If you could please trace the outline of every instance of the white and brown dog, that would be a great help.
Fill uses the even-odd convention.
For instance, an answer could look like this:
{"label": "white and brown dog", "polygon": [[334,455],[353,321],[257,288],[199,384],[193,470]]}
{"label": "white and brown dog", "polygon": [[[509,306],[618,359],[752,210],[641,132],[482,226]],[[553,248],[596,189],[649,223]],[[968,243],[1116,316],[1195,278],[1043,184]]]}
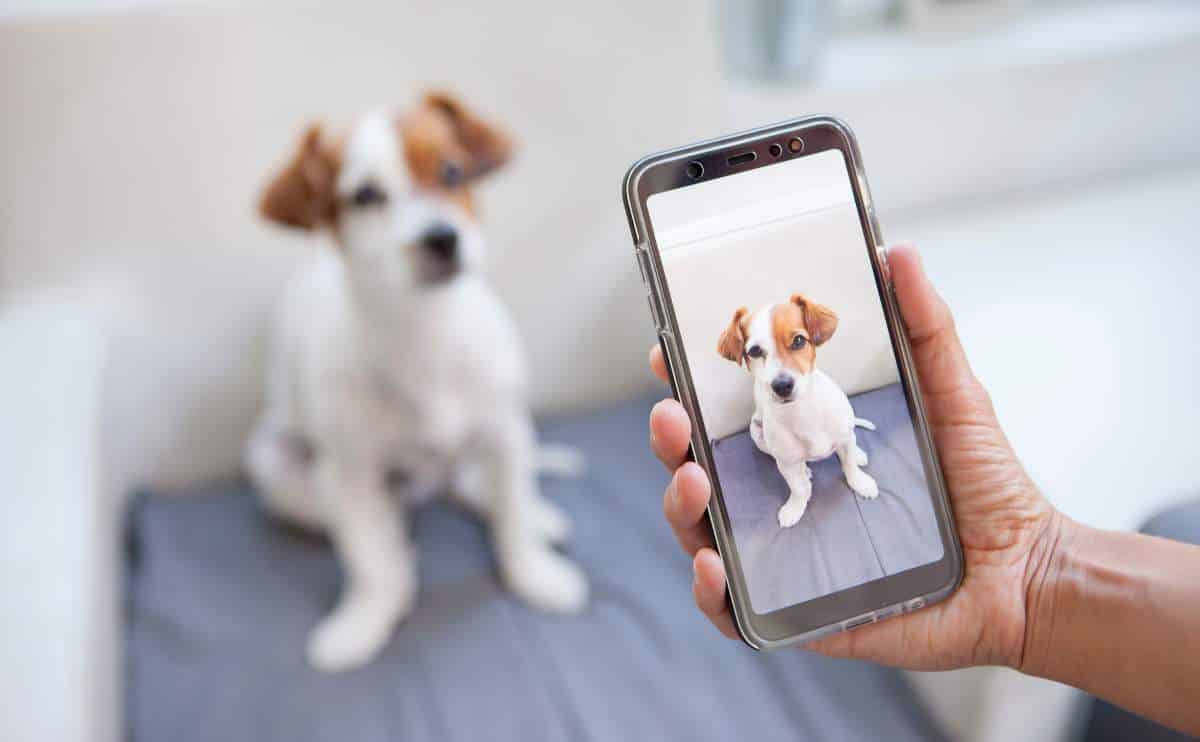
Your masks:
{"label": "white and brown dog", "polygon": [[753,378],[754,411],[750,424],[750,435],[759,449],[773,457],[790,490],[789,498],[778,512],[779,525],[786,528],[795,525],[805,512],[812,491],[811,474],[807,464],[837,453],[847,485],[862,498],[875,498],[878,494],[877,482],[861,468],[867,465],[867,456],[857,444],[855,426],[874,430],[874,424],[856,417],[846,394],[831,378],[816,367],[816,348],[831,339],[839,322],[835,312],[796,293],[787,303],[767,305],[750,314],[746,307],[739,308],[718,340],[717,351],[721,356],[744,367]]}
{"label": "white and brown dog", "polygon": [[509,159],[510,138],[447,94],[432,93],[404,112],[377,111],[361,118],[343,138],[331,139],[315,124],[305,132],[292,158],[266,187],[259,210],[270,221],[307,231],[328,230],[337,249],[319,250],[291,284],[278,308],[268,362],[267,407],[247,447],[247,467],[269,511],[291,522],[328,532],[344,569],[344,585],[336,607],[314,630],[307,645],[310,663],[323,670],[349,669],[368,661],[387,641],[394,627],[412,608],[417,587],[416,557],[406,529],[406,499],[392,492],[401,472],[409,493],[448,485],[489,524],[501,575],[508,587],[536,608],[573,613],[585,605],[588,589],[583,571],[553,548],[571,528],[566,516],[538,493],[537,469],[571,467],[569,454],[538,449],[526,395],[526,369],[520,339],[511,318],[482,275],[485,241],[476,220],[469,187]]}

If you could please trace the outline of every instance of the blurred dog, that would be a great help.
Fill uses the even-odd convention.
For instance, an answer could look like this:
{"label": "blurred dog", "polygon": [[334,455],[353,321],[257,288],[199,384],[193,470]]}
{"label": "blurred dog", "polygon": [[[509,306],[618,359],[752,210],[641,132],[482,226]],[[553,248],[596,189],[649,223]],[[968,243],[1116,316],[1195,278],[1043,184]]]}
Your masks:
{"label": "blurred dog", "polygon": [[788,302],[764,306],[751,314],[746,307],[739,308],[718,340],[717,353],[743,367],[753,376],[755,409],[750,424],[751,437],[758,448],[773,457],[790,490],[789,498],[777,513],[780,527],[792,527],[802,518],[813,490],[807,462],[824,459],[836,452],[847,484],[857,495],[868,499],[878,497],[878,483],[861,468],[869,463],[866,453],[857,446],[855,426],[875,430],[871,422],[855,416],[846,393],[827,375],[815,366],[816,348],[829,340],[837,329],[838,317],[833,311],[796,293]]}
{"label": "blurred dog", "polygon": [[361,118],[343,139],[331,139],[315,124],[304,133],[292,158],[264,190],[259,209],[269,221],[304,230],[329,230],[337,249],[321,250],[292,283],[279,305],[268,362],[267,407],[247,447],[247,467],[269,511],[295,524],[328,531],[346,576],[338,604],[310,635],[307,657],[315,667],[333,672],[366,663],[387,641],[396,623],[411,610],[417,588],[416,558],[405,527],[406,502],[388,487],[401,479],[408,494],[448,486],[488,522],[504,583],[533,606],[554,612],[576,612],[584,606],[589,588],[581,570],[552,547],[569,535],[569,519],[538,492],[537,468],[572,469],[578,461],[573,452],[538,449],[526,397],[526,368],[516,327],[481,273],[486,243],[475,216],[470,186],[508,161],[512,145],[506,134],[445,93],[431,93],[404,112],[375,111]]}

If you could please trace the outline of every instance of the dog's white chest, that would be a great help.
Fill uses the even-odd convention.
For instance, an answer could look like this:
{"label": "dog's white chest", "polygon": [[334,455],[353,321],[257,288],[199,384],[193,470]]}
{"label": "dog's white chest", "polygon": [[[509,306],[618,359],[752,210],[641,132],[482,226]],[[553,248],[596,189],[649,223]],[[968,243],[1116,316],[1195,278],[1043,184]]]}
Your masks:
{"label": "dog's white chest", "polygon": [[811,410],[800,414],[778,415],[768,416],[764,421],[764,434],[768,447],[778,455],[790,460],[802,460],[809,461],[822,459],[831,455],[835,451],[836,442],[830,434],[822,429],[817,418],[820,414]]}
{"label": "dog's white chest", "polygon": [[384,412],[382,419],[387,430],[381,432],[385,438],[390,439],[392,447],[404,447],[441,460],[448,460],[466,443],[471,434],[473,422],[469,409],[469,401],[448,385],[429,383],[428,379],[416,380],[378,370],[373,387],[373,395]]}
{"label": "dog's white chest", "polygon": [[832,455],[835,449],[835,443],[832,437],[823,432],[815,432],[807,434],[803,433],[797,435],[797,443],[801,456],[808,461],[823,459]]}

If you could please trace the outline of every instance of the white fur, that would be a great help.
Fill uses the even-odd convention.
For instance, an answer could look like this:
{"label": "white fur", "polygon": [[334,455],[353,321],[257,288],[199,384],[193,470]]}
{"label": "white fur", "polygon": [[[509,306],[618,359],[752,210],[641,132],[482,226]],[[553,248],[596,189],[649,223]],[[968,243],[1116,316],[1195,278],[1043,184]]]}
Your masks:
{"label": "white fur", "polygon": [[[415,191],[403,164],[391,120],[381,113],[362,118],[347,142],[336,190],[345,199],[367,178],[388,191],[386,206],[347,210],[339,223],[340,248],[321,250],[291,284],[279,306],[269,359],[266,409],[247,448],[247,466],[269,510],[305,527],[328,530],[345,573],[344,588],[335,609],[312,631],[307,657],[316,668],[332,671],[354,668],[373,658],[412,607],[417,590],[416,556],[406,529],[406,502],[386,487],[387,472],[403,471],[409,492],[448,485],[489,524],[502,578],[514,592],[536,607],[555,612],[576,612],[584,606],[589,588],[581,570],[551,547],[570,533],[568,517],[540,495],[535,477],[539,454],[526,398],[526,369],[520,339],[507,311],[479,273],[484,244],[477,225],[453,203]],[[464,267],[456,277],[435,285],[424,285],[415,266],[418,235],[436,221],[451,224],[459,231]],[[558,451],[547,456],[562,469],[580,465]]]}
{"label": "white fur", "polygon": [[[874,479],[862,469],[868,462],[866,454],[857,446],[855,426],[874,429],[870,422],[856,418],[847,395],[830,377],[814,366],[808,375],[782,364],[783,350],[777,347],[771,320],[773,304],[757,309],[750,319],[744,351],[756,345],[766,352],[763,358],[745,357],[745,367],[754,379],[753,391],[755,407],[750,426],[751,437],[759,449],[773,457],[789,488],[789,498],[777,513],[780,527],[792,527],[803,516],[812,493],[811,476],[808,463],[836,454],[839,458],[847,484],[857,495],[870,499],[878,496],[878,486]],[[788,400],[781,400],[770,385],[779,375],[790,376],[796,384]]]}

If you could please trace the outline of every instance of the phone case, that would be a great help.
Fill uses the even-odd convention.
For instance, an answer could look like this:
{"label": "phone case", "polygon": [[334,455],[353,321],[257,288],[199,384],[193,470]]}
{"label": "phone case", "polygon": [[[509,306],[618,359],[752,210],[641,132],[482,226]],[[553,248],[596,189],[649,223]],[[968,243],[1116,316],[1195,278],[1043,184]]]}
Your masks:
{"label": "phone case", "polygon": [[[898,308],[887,265],[884,242],[865,175],[857,142],[850,128],[839,119],[828,116],[814,116],[795,119],[651,154],[636,161],[628,170],[623,181],[622,194],[640,274],[657,336],[665,356],[673,395],[682,404],[694,422],[700,416],[696,391],[688,386],[688,376],[677,367],[683,357],[676,331],[665,308],[665,282],[661,264],[652,253],[647,236],[649,231],[637,191],[638,177],[654,164],[685,158],[689,159],[750,142],[819,125],[834,127],[848,143],[846,154],[853,174],[856,199],[866,214],[866,220],[874,247],[872,259],[886,286],[884,293],[885,312],[899,318]],[[757,635],[742,614],[748,610],[749,599],[731,579],[729,583],[731,611],[743,641],[757,650],[770,650],[792,646],[937,603],[951,595],[960,586],[963,573],[961,547],[955,527],[940,464],[933,449],[923,403],[918,403],[916,413],[920,424],[914,428],[933,453],[936,482],[930,482],[936,513],[948,522],[953,545],[954,578],[941,588],[856,615],[849,616],[805,632],[775,640]],[[714,496],[707,511],[718,551],[727,565],[737,558],[727,517]],[[900,332],[896,346],[902,373],[912,380],[917,402],[921,401],[906,333]],[[711,476],[715,466],[708,460],[701,430],[694,424],[691,455]]]}

